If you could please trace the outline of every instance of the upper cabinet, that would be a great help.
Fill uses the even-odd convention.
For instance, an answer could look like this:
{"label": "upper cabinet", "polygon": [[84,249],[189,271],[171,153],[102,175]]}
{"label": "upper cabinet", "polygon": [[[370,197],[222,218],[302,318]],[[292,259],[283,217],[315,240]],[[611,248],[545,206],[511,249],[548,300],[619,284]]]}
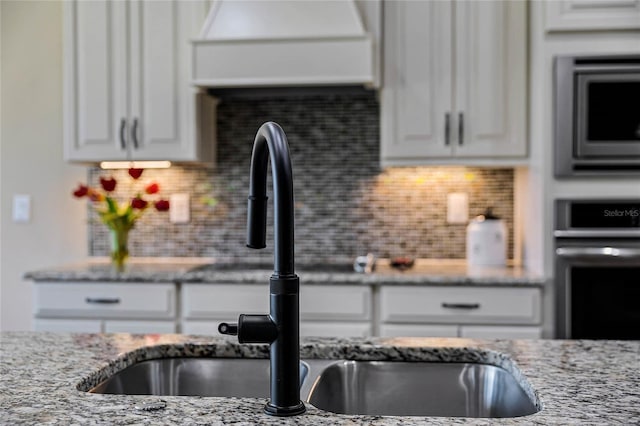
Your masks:
{"label": "upper cabinet", "polygon": [[385,2],[384,45],[384,71],[382,97],[381,138],[381,159],[383,165],[456,163],[471,164],[486,161],[522,161],[526,155],[526,92],[527,37],[526,2],[497,1],[449,1],[427,2],[401,1]]}
{"label": "upper cabinet", "polygon": [[544,2],[546,18],[545,25],[547,31],[584,31],[607,30],[627,30],[640,29],[640,0],[556,0]]}
{"label": "upper cabinet", "polygon": [[97,1],[65,1],[64,24],[64,101],[65,159],[72,161],[93,162],[107,160],[144,160],[213,161],[215,126],[215,104],[213,99],[190,85],[190,51],[189,40],[197,34],[203,24],[207,9],[204,1],[101,0]]}

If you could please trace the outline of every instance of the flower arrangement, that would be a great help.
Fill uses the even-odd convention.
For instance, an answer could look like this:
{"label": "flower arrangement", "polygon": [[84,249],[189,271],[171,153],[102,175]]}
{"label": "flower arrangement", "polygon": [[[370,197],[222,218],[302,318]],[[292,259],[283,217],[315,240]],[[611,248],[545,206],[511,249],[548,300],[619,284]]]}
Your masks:
{"label": "flower arrangement", "polygon": [[[169,201],[162,199],[158,199],[154,201],[150,201],[144,198],[142,193],[138,192],[136,196],[125,203],[119,203],[112,194],[116,188],[117,182],[113,177],[100,177],[101,190],[81,184],[73,191],[73,195],[78,198],[86,197],[90,199],[102,222],[109,228],[111,236],[111,258],[114,266],[118,272],[123,271],[125,262],[128,257],[128,233],[134,227],[135,223],[152,204],[157,211],[164,212],[170,209]],[[159,185],[154,182],[144,186],[145,197],[159,193],[160,189]],[[130,168],[127,173],[136,181],[140,178],[144,169]]]}

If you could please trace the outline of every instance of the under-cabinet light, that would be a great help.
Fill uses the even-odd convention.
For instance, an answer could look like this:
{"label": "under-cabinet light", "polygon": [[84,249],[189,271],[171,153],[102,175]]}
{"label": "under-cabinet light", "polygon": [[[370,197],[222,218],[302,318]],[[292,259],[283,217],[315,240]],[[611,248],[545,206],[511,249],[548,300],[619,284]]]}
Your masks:
{"label": "under-cabinet light", "polygon": [[167,168],[171,167],[171,161],[105,161],[100,163],[100,167],[103,169],[121,169],[138,168],[142,169],[163,168]]}

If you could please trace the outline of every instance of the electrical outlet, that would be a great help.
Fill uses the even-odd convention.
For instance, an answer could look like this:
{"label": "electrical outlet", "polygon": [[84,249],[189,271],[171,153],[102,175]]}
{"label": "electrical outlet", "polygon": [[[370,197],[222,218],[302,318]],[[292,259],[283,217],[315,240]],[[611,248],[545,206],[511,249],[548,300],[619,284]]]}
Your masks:
{"label": "electrical outlet", "polygon": [[16,194],[13,198],[13,208],[12,215],[14,223],[27,223],[30,221],[31,199],[30,195],[20,194]]}
{"label": "electrical outlet", "polygon": [[447,196],[447,223],[454,224],[462,224],[468,222],[468,193],[449,193]]}
{"label": "electrical outlet", "polygon": [[170,222],[175,223],[188,223],[190,220],[190,198],[189,194],[183,193],[178,194],[172,194],[170,197],[170,208],[169,210]]}

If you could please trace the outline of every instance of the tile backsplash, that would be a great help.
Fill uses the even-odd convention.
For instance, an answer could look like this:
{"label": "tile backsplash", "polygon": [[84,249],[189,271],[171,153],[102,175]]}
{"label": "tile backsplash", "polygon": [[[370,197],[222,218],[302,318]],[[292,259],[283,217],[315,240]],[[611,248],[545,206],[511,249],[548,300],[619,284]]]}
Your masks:
{"label": "tile backsplash", "polygon": [[[164,170],[146,170],[136,183],[123,171],[105,171],[95,168],[89,169],[89,182],[97,186],[100,176],[113,175],[118,181],[117,196],[123,200],[132,197],[147,183],[158,182],[161,189],[160,195],[166,198],[173,193],[189,193],[191,198],[191,222],[186,224],[171,224],[167,214],[148,210],[130,234],[130,252],[132,256],[198,256],[234,258],[251,256],[271,260],[273,211],[270,204],[267,249],[258,251],[245,248],[246,210],[250,158],[255,132],[264,121],[279,122],[287,134],[292,158],[295,192],[296,258],[300,263],[335,258],[350,258],[370,251],[381,257],[406,256],[425,258],[465,258],[465,225],[446,224],[446,195],[451,192],[466,192],[469,197],[470,218],[480,213],[488,206],[492,206],[495,213],[505,219],[509,232],[509,257],[513,257],[513,170],[463,167],[420,167],[379,169],[379,108],[375,92],[358,94],[302,95],[277,98],[247,98],[222,100],[218,108],[217,167],[179,166]],[[92,213],[89,225],[90,255],[109,255],[108,230]]]}

